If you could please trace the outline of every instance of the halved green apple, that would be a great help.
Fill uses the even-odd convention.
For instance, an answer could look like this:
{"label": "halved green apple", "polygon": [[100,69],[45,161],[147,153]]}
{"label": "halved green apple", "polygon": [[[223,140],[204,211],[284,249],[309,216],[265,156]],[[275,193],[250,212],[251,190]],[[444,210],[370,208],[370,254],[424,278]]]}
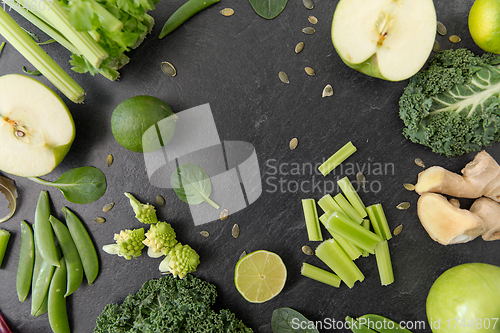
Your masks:
{"label": "halved green apple", "polygon": [[340,0],[334,14],[332,26],[332,40],[337,53],[347,65],[365,74],[390,81],[398,81],[406,79],[418,72],[424,65],[432,50],[436,34],[436,13],[432,0]]}
{"label": "halved green apple", "polygon": [[12,174],[25,177],[34,177],[44,175],[50,172],[63,160],[70,148],[75,136],[75,127],[73,119],[65,103],[51,89],[34,79],[24,75],[14,74],[0,76],[0,170]]}

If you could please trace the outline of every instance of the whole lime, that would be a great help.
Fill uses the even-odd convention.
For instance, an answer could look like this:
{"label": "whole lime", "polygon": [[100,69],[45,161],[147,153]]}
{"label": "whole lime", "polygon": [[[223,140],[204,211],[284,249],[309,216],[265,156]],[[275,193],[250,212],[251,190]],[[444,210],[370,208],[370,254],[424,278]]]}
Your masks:
{"label": "whole lime", "polygon": [[[177,118],[172,111],[169,105],[157,98],[151,96],[142,95],[129,98],[120,103],[115,109],[112,114],[111,121],[112,132],[117,142],[126,149],[136,152],[149,152],[158,149],[160,145],[154,142],[166,144],[166,140],[160,141],[156,130],[153,126],[164,119],[170,120],[170,139],[173,133],[175,121]],[[153,129],[148,131],[151,127]]]}
{"label": "whole lime", "polygon": [[500,54],[500,0],[476,0],[471,8],[468,19],[469,31],[475,43],[482,49],[488,52]]}

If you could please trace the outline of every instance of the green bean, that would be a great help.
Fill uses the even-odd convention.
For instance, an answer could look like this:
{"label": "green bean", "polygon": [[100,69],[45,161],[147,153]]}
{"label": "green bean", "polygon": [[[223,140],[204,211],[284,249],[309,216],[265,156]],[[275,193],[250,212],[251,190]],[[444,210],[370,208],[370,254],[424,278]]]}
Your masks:
{"label": "green bean", "polygon": [[32,229],[28,223],[22,220],[21,225],[21,242],[19,260],[16,282],[16,286],[18,297],[21,302],[24,302],[30,290],[33,272],[34,264],[34,256],[35,256],[33,232]]}
{"label": "green bean", "polygon": [[49,220],[53,228],[62,251],[65,258],[67,269],[67,273],[68,275],[66,292],[65,297],[69,296],[75,291],[76,291],[83,281],[83,270],[82,263],[75,245],[67,227],[63,223],[53,216],[50,216]]}
{"label": "green bean", "polygon": [[220,1],[221,0],[189,0],[174,12],[169,18],[163,27],[158,38],[161,39],[173,31],[177,28],[188,19],[197,13],[206,8]]}
{"label": "green bean", "polygon": [[49,323],[53,332],[56,333],[66,333],[70,332],[70,328],[69,323],[66,306],[66,299],[64,293],[66,289],[67,279],[66,261],[62,259],[60,261],[61,265],[57,267],[51,281],[48,296],[48,313]]}
{"label": "green bean", "polygon": [[89,285],[95,281],[99,271],[99,263],[97,253],[89,234],[80,219],[71,211],[67,207],[63,207],[62,210],[64,212],[67,226],[69,231],[78,251],[88,283]]}
{"label": "green bean", "polygon": [[10,237],[10,233],[6,230],[2,229],[0,229],[0,267],[1,267],[4,257]]}
{"label": "green bean", "polygon": [[59,262],[54,239],[54,236],[51,225],[49,221],[50,211],[50,205],[47,191],[41,191],[35,212],[35,219],[34,223],[35,229],[35,238],[39,240],[38,245],[40,253],[44,260],[55,266],[59,266]]}

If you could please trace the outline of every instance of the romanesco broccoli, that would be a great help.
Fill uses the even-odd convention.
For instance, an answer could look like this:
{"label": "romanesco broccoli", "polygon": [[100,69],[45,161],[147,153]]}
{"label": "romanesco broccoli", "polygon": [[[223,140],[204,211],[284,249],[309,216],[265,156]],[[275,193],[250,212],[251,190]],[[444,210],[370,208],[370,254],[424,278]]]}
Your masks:
{"label": "romanesco broccoli", "polygon": [[430,63],[429,68],[424,70],[412,77],[399,102],[400,109],[399,114],[405,125],[403,133],[411,141],[430,147],[434,152],[450,156],[459,155],[480,150],[482,146],[489,146],[500,139],[500,56],[492,54],[477,56],[465,49],[449,50],[438,53]]}
{"label": "romanesco broccoli", "polygon": [[144,247],[143,240],[145,239],[144,228],[128,230],[121,230],[119,234],[115,234],[114,238],[117,244],[111,244],[103,246],[104,251],[110,254],[116,254],[125,258],[129,260],[133,257],[137,257],[141,255],[141,252]]}
{"label": "romanesco broccoli", "polygon": [[142,223],[149,224],[153,224],[158,222],[156,211],[154,207],[148,203],[144,204],[138,201],[132,194],[128,193],[123,193],[130,199],[130,203],[136,215],[136,218]]}
{"label": "romanesco broccoli", "polygon": [[145,233],[146,238],[143,242],[148,248],[148,255],[151,257],[159,257],[163,255],[167,255],[172,248],[177,244],[176,235],[175,231],[169,223],[165,222],[159,222],[156,224],[151,224],[149,231]]}
{"label": "romanesco broccoli", "polygon": [[178,277],[182,279],[189,273],[195,271],[199,263],[199,255],[188,245],[182,245],[181,243],[177,243],[169,252],[160,264],[159,269],[162,272],[167,272],[172,273],[173,277]]}

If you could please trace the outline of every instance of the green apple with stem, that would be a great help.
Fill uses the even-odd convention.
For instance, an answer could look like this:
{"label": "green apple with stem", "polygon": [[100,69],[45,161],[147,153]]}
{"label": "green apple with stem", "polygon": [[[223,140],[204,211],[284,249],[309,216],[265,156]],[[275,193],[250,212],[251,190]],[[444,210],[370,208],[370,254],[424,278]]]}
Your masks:
{"label": "green apple with stem", "polygon": [[340,0],[335,11],[332,24],[332,41],[337,52],[343,61],[349,66],[365,74],[382,79],[393,81],[401,81],[414,75],[423,67],[431,52],[434,44],[436,33],[436,13],[432,0]]}
{"label": "green apple with stem", "polygon": [[28,76],[16,74],[0,76],[0,170],[15,175],[26,177],[35,177],[44,175],[50,172],[63,160],[70,148],[75,136],[75,127],[73,119],[67,107],[58,95],[45,85]]}

